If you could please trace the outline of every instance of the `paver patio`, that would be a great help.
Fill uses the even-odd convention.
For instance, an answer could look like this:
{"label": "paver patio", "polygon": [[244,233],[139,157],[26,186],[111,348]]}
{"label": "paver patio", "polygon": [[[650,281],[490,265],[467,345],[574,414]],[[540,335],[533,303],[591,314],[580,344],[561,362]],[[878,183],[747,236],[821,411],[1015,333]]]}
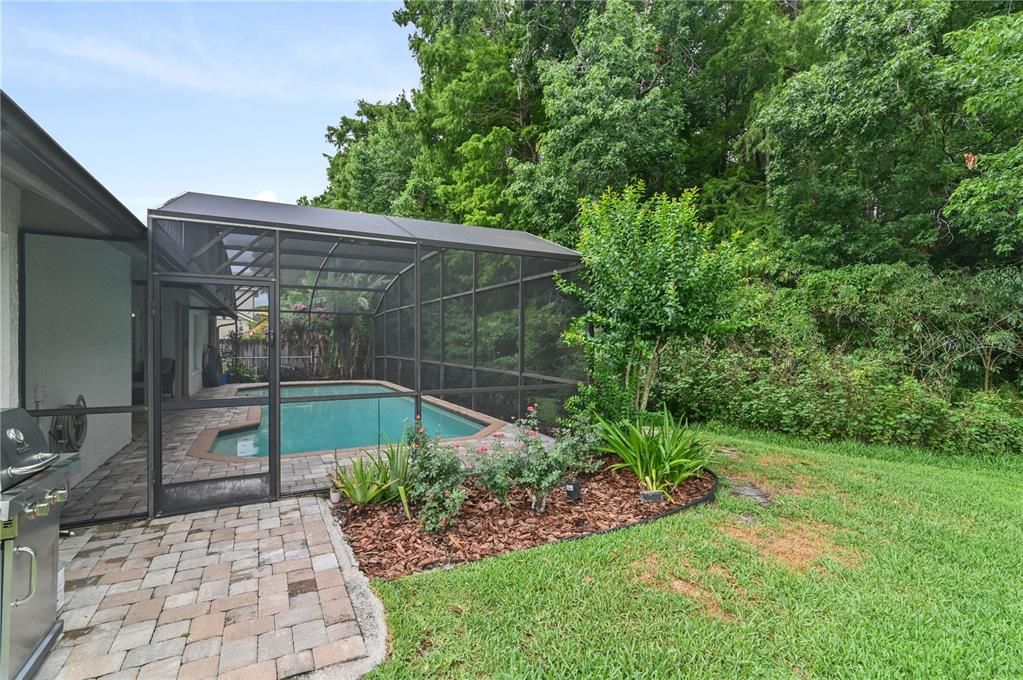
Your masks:
{"label": "paver patio", "polygon": [[385,635],[381,611],[364,578],[357,570],[324,501],[313,496],[157,519],[91,527],[61,541],[61,558],[65,568],[64,633],[38,677],[77,680],[96,677],[135,680],[146,678],[242,678],[249,680],[285,678],[323,668],[324,677],[352,677],[364,672],[382,658]]}

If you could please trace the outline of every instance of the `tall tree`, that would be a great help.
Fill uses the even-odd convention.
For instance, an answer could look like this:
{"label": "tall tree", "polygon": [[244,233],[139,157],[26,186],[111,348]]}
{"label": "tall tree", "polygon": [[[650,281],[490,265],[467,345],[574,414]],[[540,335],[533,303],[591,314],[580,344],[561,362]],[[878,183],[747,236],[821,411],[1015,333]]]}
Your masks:
{"label": "tall tree", "polygon": [[623,0],[609,0],[605,6],[593,8],[587,21],[574,32],[575,54],[564,60],[546,59],[540,63],[540,76],[543,87],[543,103],[548,128],[540,137],[537,163],[515,163],[515,179],[509,191],[523,204],[517,222],[530,224],[548,234],[560,234],[563,240],[574,241],[576,231],[571,228],[580,198],[597,195],[608,187],[621,188],[635,178],[643,179],[653,191],[678,187],[683,171],[680,135],[686,116],[678,100],[671,97],[665,81],[665,60],[659,56],[660,38],[648,14]]}
{"label": "tall tree", "polygon": [[[947,53],[943,36],[999,9],[992,3],[956,4],[923,0],[873,0],[869,2],[827,4],[816,43],[824,60],[785,81],[758,114],[753,127],[762,151],[768,155],[769,202],[785,225],[784,253],[794,267],[834,266],[852,262],[887,262],[894,261],[971,264],[977,261],[966,232],[947,220],[942,210],[952,191],[967,172],[959,152],[961,144],[960,114],[955,90],[948,87],[942,60]],[[990,249],[990,244],[976,243],[980,249]]]}

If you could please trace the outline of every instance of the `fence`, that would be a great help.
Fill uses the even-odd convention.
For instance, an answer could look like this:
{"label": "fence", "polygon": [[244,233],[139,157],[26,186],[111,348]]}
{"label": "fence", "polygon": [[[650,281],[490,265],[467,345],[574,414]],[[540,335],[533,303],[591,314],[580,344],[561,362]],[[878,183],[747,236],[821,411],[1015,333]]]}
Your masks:
{"label": "fence", "polygon": [[[282,380],[331,379],[365,379],[374,377],[365,370],[358,370],[360,366],[368,368],[372,366],[372,360],[355,362],[346,362],[347,370],[341,370],[331,367],[326,368],[321,365],[323,357],[316,347],[291,347],[288,343],[282,342],[279,360]],[[220,350],[226,372],[231,361],[238,360],[248,369],[257,375],[259,383],[268,380],[270,366],[266,341],[261,339],[250,339],[234,341],[224,339],[220,343]]]}

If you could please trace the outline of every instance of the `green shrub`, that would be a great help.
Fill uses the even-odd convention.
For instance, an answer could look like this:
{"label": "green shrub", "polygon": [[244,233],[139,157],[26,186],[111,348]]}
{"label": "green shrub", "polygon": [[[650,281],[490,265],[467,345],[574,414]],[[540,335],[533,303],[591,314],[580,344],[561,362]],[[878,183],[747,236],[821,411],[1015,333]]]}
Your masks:
{"label": "green shrub", "polygon": [[549,493],[562,484],[567,471],[563,460],[552,452],[543,448],[526,450],[520,464],[518,483],[529,492],[531,509],[538,514],[544,514]]}
{"label": "green shrub", "polygon": [[561,460],[567,476],[574,477],[595,472],[601,467],[602,462],[598,456],[603,441],[593,413],[589,412],[575,416],[567,421],[555,432],[555,442],[550,452]]}
{"label": "green shrub", "polygon": [[660,491],[670,498],[669,492],[684,481],[698,475],[710,461],[712,455],[709,447],[680,421],[675,420],[665,407],[658,418],[652,422],[650,418],[637,417],[630,421],[614,422],[598,417],[598,421],[604,441],[603,450],[615,454],[621,458],[621,462],[612,465],[611,469],[629,468],[649,491]]}
{"label": "green shrub", "polygon": [[449,526],[461,512],[461,508],[468,495],[464,485],[467,472],[457,453],[453,448],[439,445],[432,441],[413,451],[410,459],[408,479],[408,494],[410,502],[416,506],[418,517],[424,528],[432,534]]}
{"label": "green shrub", "polygon": [[496,433],[492,445],[480,447],[479,454],[474,463],[474,473],[485,488],[509,508],[508,495],[514,487],[520,486],[528,490],[532,511],[543,514],[549,494],[568,477],[596,471],[602,463],[595,456],[599,442],[594,425],[586,419],[574,419],[558,430],[553,444],[546,445],[539,432],[538,403],[528,407],[526,417],[515,421],[518,432],[514,441],[504,445],[502,432]]}
{"label": "green shrub", "polygon": [[953,423],[949,435],[940,450],[951,453],[994,456],[1009,453],[1023,454],[1023,402],[1017,399],[1008,399],[989,394],[978,393],[953,413]]}
{"label": "green shrub", "polygon": [[232,359],[223,369],[229,383],[251,383],[260,381],[260,376],[258,372],[243,361],[239,359]]}
{"label": "green shrub", "polygon": [[545,510],[547,499],[551,491],[560,485],[567,471],[565,461],[546,445],[540,432],[537,409],[538,403],[528,405],[525,417],[515,420],[517,435],[514,446],[518,457],[517,467],[518,471],[516,482],[528,491],[532,511],[542,514]]}
{"label": "green shrub", "polygon": [[515,452],[499,446],[495,446],[491,448],[481,448],[478,458],[474,461],[474,471],[480,483],[507,507],[511,507],[508,497],[520,478],[522,457]]}
{"label": "green shrub", "polygon": [[993,394],[972,393],[961,403],[954,402],[946,390],[900,372],[883,354],[861,351],[855,356],[830,354],[820,351],[773,355],[747,345],[708,343],[673,346],[663,361],[657,396],[672,412],[692,422],[716,421],[748,429],[777,431],[816,440],[850,439],[874,444],[907,445],[954,453],[984,455],[1023,452],[1019,399],[999,397]]}

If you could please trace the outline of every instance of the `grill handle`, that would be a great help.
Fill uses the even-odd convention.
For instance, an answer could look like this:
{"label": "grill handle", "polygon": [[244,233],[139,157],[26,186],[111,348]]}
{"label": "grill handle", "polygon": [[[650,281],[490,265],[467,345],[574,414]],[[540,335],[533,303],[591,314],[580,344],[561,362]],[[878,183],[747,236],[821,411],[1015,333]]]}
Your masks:
{"label": "grill handle", "polygon": [[34,474],[47,468],[59,457],[58,454],[50,454],[48,457],[42,458],[36,462],[29,465],[17,467],[10,467],[9,472],[14,476],[21,476]]}
{"label": "grill handle", "polygon": [[24,598],[15,600],[11,603],[14,608],[21,605],[32,599],[36,593],[37,587],[37,572],[38,562],[36,554],[34,550],[27,546],[19,546],[14,549],[15,553],[23,552],[28,554],[31,559],[31,565],[29,575],[29,592]]}

